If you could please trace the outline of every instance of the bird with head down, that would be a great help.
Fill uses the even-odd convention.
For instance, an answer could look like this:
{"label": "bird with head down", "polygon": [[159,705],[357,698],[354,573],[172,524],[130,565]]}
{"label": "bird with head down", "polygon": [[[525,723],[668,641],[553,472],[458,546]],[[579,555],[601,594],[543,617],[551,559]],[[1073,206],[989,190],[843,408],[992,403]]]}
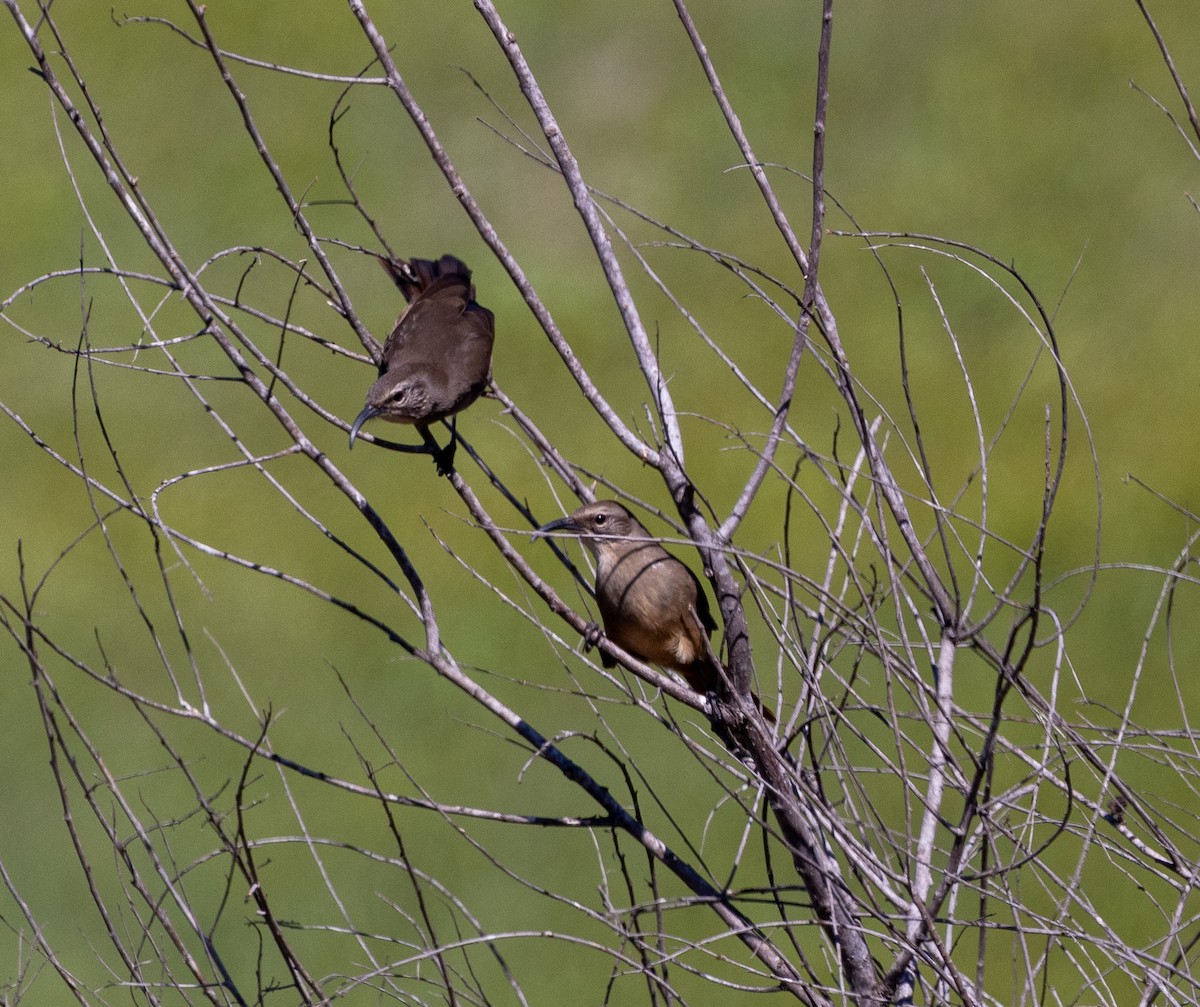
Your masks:
{"label": "bird with head down", "polygon": [[453,418],[481,395],[490,380],[494,332],[494,313],[476,302],[470,269],[456,257],[444,254],[438,261],[421,259],[401,260],[379,259],[408,301],[385,344],[379,364],[379,376],[368,391],[365,405],[349,430],[351,448],[363,424],[377,418],[396,423],[415,425],[425,444],[418,446],[389,446],[433,455],[441,475],[452,470],[456,442],[453,428],[449,444],[442,449],[429,431],[430,425],[442,419]]}

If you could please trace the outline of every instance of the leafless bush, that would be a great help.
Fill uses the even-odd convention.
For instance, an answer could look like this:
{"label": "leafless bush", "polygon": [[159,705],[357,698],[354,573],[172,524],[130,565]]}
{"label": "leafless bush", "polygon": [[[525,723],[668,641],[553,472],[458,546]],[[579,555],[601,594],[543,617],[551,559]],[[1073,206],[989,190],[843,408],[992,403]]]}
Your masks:
{"label": "leafless bush", "polygon": [[[791,263],[779,276],[591,188],[521,46],[490,0],[475,2],[527,103],[537,130],[464,77],[511,145],[566,186],[622,323],[594,344],[567,333],[456,167],[374,20],[351,0],[372,63],[356,78],[261,65],[224,48],[198,3],[186,23],[132,17],[119,30],[162,33],[161,45],[205,51],[244,132],[279,201],[262,208],[295,226],[297,251],[247,242],[203,257],[158,208],[166,180],[137,177],[77,54],[86,41],[60,32],[53,9],[3,0],[49,95],[66,165],[100,253],[32,278],[0,304],[9,332],[5,355],[40,352],[48,386],[71,387],[69,429],[18,398],[0,405],[34,450],[45,491],[29,510],[85,497],[92,521],[50,561],[30,561],[34,533],[19,529],[19,590],[3,595],[2,621],[30,673],[52,776],[33,775],[20,800],[58,796],[62,831],[46,838],[41,878],[1,863],[15,949],[6,1002],[67,991],[79,1002],[322,1003],[365,996],[408,1003],[733,1002],[741,992],[785,991],[804,1003],[1193,1003],[1196,742],[1181,696],[1179,724],[1138,725],[1131,711],[1148,661],[1172,665],[1178,586],[1190,583],[1190,542],[1169,572],[1125,710],[1082,705],[1069,636],[1100,567],[1060,573],[1050,557],[1059,487],[1096,471],[1089,428],[1062,363],[1052,313],[1016,269],[984,250],[930,235],[868,232],[828,220],[823,167],[834,3],[825,0],[817,57],[810,229],[801,234],[774,186],[781,173],[760,162],[683,2],[675,10]],[[557,419],[504,387],[535,331],[500,318],[495,386],[504,439],[486,453],[465,417],[452,486],[458,513],[429,517],[411,488],[428,461],[343,445],[352,405],[329,391],[331,368],[367,380],[381,349],[342,276],[364,260],[359,243],[324,233],[240,82],[249,73],[338,84],[328,126],[330,161],[372,250],[413,256],[465,250],[403,247],[381,222],[341,131],[355,95],[383,91],[415,124],[429,156],[563,365],[543,379]],[[678,555],[697,559],[721,613],[717,645],[729,680],[707,697],[601,639],[613,671],[578,646],[591,615],[588,571],[572,546],[529,542],[528,531],[595,496],[624,499]],[[818,278],[828,234],[864,245],[888,284],[895,263],[943,261],[984,286],[1022,332],[1002,374],[977,363],[931,270],[920,273],[941,334],[922,328],[917,362],[898,286],[894,330],[853,346]],[[686,285],[718,284],[763,306],[748,367],[745,335],[707,328]],[[680,387],[640,302],[662,297],[690,331],[693,381]],[[78,892],[78,937],[38,907],[50,878]],[[1148,798],[1126,780],[1151,768],[1180,775],[1174,797]],[[792,407],[798,399],[828,403],[834,424],[806,429]],[[613,478],[598,460],[624,452],[655,479]],[[957,382],[925,380],[929,353],[955,362]],[[888,381],[864,361],[885,346],[897,364]],[[150,259],[108,240],[132,225]],[[1177,74],[1191,134],[1200,129]]]}

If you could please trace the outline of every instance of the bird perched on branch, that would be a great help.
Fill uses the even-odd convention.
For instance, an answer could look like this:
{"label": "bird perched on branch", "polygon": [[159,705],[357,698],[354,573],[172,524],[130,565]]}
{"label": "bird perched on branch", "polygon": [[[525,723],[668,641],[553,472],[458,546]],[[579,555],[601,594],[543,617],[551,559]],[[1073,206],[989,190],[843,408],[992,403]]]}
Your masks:
{"label": "bird perched on branch", "polygon": [[[640,659],[679,673],[695,691],[704,694],[717,691],[722,673],[707,639],[716,627],[705,592],[691,569],[664,549],[624,506],[614,501],[599,501],[582,506],[567,517],[545,524],[534,534],[537,538],[559,530],[579,537],[595,556],[597,562],[595,596],[607,637],[614,643]],[[605,653],[601,663],[610,668],[615,662]]]}
{"label": "bird perched on branch", "polygon": [[448,474],[452,469],[456,441],[453,426],[449,444],[442,449],[429,431],[430,424],[454,416],[478,399],[490,380],[494,330],[494,313],[475,302],[470,270],[462,261],[448,254],[435,261],[415,258],[407,261],[378,258],[382,266],[392,277],[408,302],[383,348],[378,377],[367,393],[366,404],[353,422],[350,432],[351,448],[363,423],[374,418],[415,425],[425,444],[418,446],[388,445],[398,449],[433,454],[440,474]]}

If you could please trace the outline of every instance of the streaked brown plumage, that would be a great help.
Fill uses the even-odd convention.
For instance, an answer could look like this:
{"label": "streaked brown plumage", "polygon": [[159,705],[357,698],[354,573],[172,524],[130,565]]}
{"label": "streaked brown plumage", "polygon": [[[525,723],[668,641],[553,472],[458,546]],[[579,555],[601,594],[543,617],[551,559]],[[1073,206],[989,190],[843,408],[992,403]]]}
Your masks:
{"label": "streaked brown plumage", "polygon": [[429,432],[429,426],[439,420],[449,418],[469,406],[481,395],[490,379],[494,331],[494,314],[475,301],[470,270],[462,261],[448,254],[437,260],[379,260],[392,277],[408,302],[383,348],[378,377],[367,393],[366,404],[355,420],[350,431],[351,447],[362,425],[373,417],[416,426],[426,445],[413,450],[432,452],[443,475],[452,467],[455,440],[442,450]]}
{"label": "streaked brown plumage", "polygon": [[[706,595],[690,568],[664,549],[624,506],[614,501],[598,501],[576,509],[570,516],[548,523],[536,532],[539,536],[558,529],[577,535],[597,558],[595,596],[607,637],[620,647],[643,660],[679,673],[695,691],[705,694],[719,690],[720,673],[712,658],[707,638],[716,627]],[[614,660],[602,654],[604,666],[611,667]]]}

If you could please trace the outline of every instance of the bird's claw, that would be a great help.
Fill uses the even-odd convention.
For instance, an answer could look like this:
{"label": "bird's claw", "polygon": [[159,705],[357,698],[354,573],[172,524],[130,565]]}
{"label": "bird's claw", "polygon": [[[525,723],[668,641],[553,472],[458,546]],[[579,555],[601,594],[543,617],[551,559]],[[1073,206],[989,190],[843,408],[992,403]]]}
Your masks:
{"label": "bird's claw", "polygon": [[584,651],[588,652],[598,645],[603,633],[599,625],[593,621],[589,621],[584,629],[583,638],[583,643]]}
{"label": "bird's claw", "polygon": [[443,448],[438,448],[431,451],[436,466],[437,474],[444,477],[450,475],[454,470],[454,462],[456,451],[457,441],[453,439]]}

